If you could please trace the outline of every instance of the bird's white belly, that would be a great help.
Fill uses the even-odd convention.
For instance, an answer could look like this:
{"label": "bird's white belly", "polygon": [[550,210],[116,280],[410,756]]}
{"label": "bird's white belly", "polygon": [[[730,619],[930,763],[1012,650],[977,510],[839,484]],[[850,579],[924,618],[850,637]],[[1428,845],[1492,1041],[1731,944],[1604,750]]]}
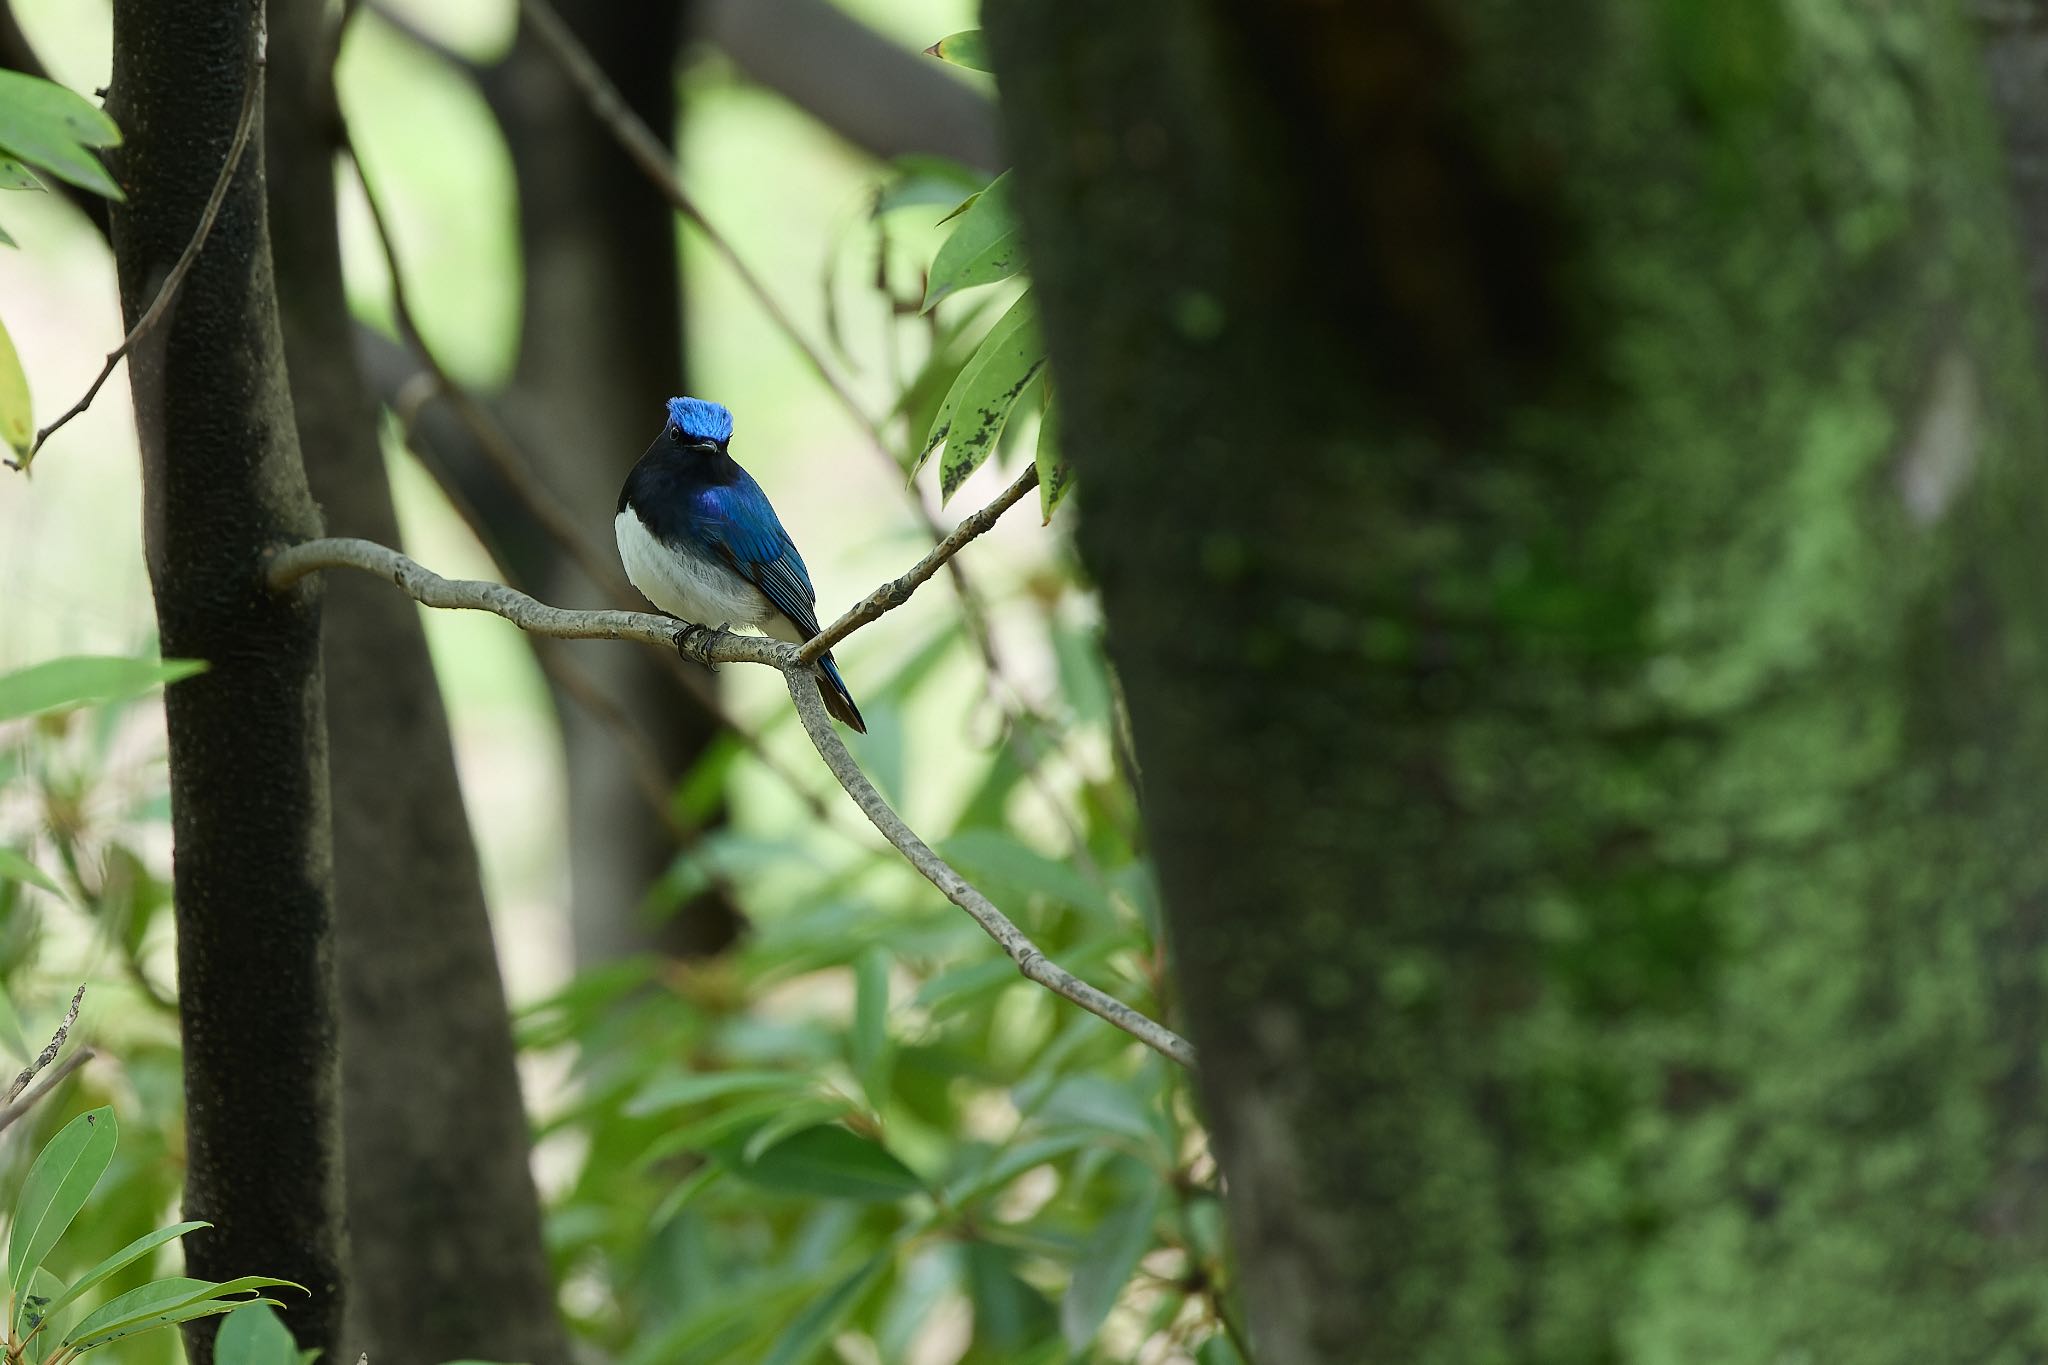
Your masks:
{"label": "bird's white belly", "polygon": [[709,627],[758,626],[772,614],[777,615],[765,594],[731,570],[710,561],[684,558],[657,540],[630,506],[615,517],[615,532],[621,559],[630,582],[656,607],[684,621]]}

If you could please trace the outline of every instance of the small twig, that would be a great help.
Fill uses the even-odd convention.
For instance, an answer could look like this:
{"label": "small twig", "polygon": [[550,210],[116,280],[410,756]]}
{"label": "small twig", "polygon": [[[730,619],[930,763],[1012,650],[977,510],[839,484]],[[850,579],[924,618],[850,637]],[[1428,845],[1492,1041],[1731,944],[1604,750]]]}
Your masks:
{"label": "small twig", "polygon": [[50,1069],[33,1088],[12,1103],[0,1108],[0,1132],[12,1125],[63,1082],[71,1073],[97,1055],[91,1047],[81,1047]]}
{"label": "small twig", "polygon": [[781,670],[805,732],[841,786],[882,833],[926,879],[971,916],[1010,956],[1024,976],[1100,1017],[1183,1066],[1194,1066],[1194,1049],[1177,1034],[1077,978],[1049,960],[1013,922],[937,854],[893,811],[863,774],[833,728],[817,689],[818,668],[802,659],[797,647],[770,639],[705,630],[641,612],[572,611],[543,604],[502,584],[444,579],[390,548],[361,539],[329,538],[282,548],[270,555],[265,580],[277,592],[310,573],[327,568],[354,568],[386,578],[426,606],[490,611],[533,633],[566,638],[629,639],[677,651],[704,664],[755,663]]}
{"label": "small twig", "polygon": [[1193,1070],[1197,1061],[1193,1047],[1176,1033],[1078,978],[1051,961],[1007,916],[939,856],[901,819],[863,774],[834,729],[821,697],[807,671],[785,668],[785,680],[801,722],[823,760],[852,799],[915,869],[972,918],[1006,953],[1026,977],[1110,1023],[1170,1059]]}
{"label": "small twig", "polygon": [[33,460],[49,437],[71,420],[87,410],[122,358],[162,319],[196,261],[216,221],[249,140],[262,87],[267,55],[267,33],[265,7],[260,2],[255,8],[255,22],[249,71],[229,151],[193,234],[145,313],[105,360],[101,370],[82,398],[38,432],[24,462],[5,462],[18,470]]}
{"label": "small twig", "polygon": [[74,993],[66,1013],[48,1044],[14,1079],[4,1097],[4,1101],[12,1101],[27,1087],[37,1074],[54,1061],[77,1018],[86,986],[82,983]]}
{"label": "small twig", "polygon": [[798,658],[806,664],[816,659],[855,630],[907,602],[914,591],[954,557],[966,545],[990,529],[1005,512],[1038,484],[1039,474],[1034,462],[999,496],[982,509],[968,517],[904,575],[878,588],[798,650]]}
{"label": "small twig", "polygon": [[477,438],[478,447],[550,538],[613,600],[633,600],[633,589],[614,560],[600,551],[562,509],[562,503],[546,486],[489,411],[457,383],[425,340],[412,310],[393,233],[363,164],[344,134],[344,147],[355,169],[390,276],[393,312],[402,337],[427,366],[440,393],[466,428]]}

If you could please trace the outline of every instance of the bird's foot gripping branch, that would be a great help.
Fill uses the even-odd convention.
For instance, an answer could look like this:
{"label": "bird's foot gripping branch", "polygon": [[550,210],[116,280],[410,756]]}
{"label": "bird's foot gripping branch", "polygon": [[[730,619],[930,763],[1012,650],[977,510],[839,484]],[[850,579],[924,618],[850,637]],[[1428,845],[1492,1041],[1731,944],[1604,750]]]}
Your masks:
{"label": "bird's foot gripping branch", "polygon": [[771,666],[781,672],[805,734],[844,791],[905,860],[994,939],[1026,977],[1106,1021],[1183,1066],[1194,1066],[1194,1048],[1176,1033],[1076,977],[1050,960],[999,908],[940,857],[902,819],[862,772],[836,731],[821,687],[826,681],[818,654],[899,604],[1036,483],[1036,469],[1030,469],[993,503],[973,516],[902,577],[882,586],[804,646],[688,625],[679,629],[673,618],[626,610],[577,611],[550,606],[500,583],[443,578],[389,547],[356,538],[319,539],[277,549],[267,561],[266,578],[271,591],[285,591],[300,579],[324,569],[349,568],[384,577],[424,606],[489,611],[532,634],[559,638],[632,640],[679,653],[706,666],[737,663]]}

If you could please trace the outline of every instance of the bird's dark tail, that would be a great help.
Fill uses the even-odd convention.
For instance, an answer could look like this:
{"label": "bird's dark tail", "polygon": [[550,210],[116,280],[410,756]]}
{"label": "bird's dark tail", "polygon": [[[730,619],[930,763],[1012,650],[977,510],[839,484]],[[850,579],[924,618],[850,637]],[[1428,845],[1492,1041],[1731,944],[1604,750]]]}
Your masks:
{"label": "bird's dark tail", "polygon": [[828,651],[819,661],[823,674],[819,682],[821,695],[829,714],[858,733],[866,734],[864,721],[840,674],[832,655]]}

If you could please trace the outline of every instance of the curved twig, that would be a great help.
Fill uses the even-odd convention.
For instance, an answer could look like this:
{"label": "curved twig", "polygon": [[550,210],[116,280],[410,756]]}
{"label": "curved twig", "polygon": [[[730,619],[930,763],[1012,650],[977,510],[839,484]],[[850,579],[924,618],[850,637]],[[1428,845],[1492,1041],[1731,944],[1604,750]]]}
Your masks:
{"label": "curved twig", "polygon": [[25,469],[51,435],[89,408],[117,365],[162,319],[196,261],[214,225],[247,146],[263,84],[267,53],[266,9],[260,2],[255,8],[255,28],[250,69],[229,150],[193,234],[147,310],[114,350],[107,355],[101,370],[81,399],[38,432],[23,462],[6,461],[12,468]]}
{"label": "curved twig", "polygon": [[1181,1036],[1080,980],[1050,960],[1010,919],[937,854],[900,818],[865,777],[836,733],[817,690],[818,669],[794,646],[765,638],[708,630],[645,613],[617,611],[575,611],[549,606],[501,584],[442,578],[402,554],[369,540],[330,537],[281,548],[269,557],[265,577],[272,591],[282,591],[310,573],[329,568],[353,568],[386,578],[424,606],[489,611],[530,632],[562,638],[626,639],[675,650],[704,664],[751,663],[777,668],[783,675],[806,734],[841,787],[917,871],[970,916],[1004,949],[1024,976],[1094,1014],[1176,1062],[1193,1068],[1195,1051]]}

